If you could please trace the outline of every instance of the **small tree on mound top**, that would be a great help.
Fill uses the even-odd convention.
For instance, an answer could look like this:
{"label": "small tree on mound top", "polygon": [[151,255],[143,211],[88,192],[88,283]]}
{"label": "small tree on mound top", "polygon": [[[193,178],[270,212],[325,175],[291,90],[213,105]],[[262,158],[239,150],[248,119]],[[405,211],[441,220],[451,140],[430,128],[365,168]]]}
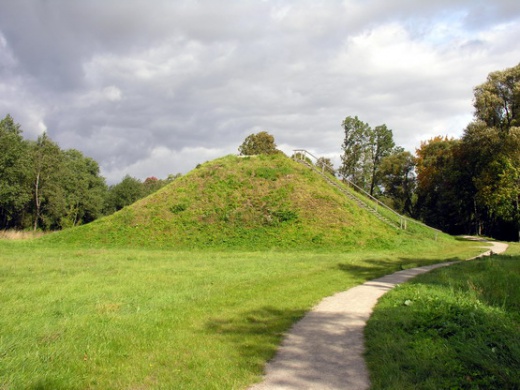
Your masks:
{"label": "small tree on mound top", "polygon": [[267,155],[279,153],[279,151],[276,147],[274,137],[270,134],[264,131],[254,134],[249,135],[239,147],[238,150],[241,155],[246,156],[262,154],[266,154]]}

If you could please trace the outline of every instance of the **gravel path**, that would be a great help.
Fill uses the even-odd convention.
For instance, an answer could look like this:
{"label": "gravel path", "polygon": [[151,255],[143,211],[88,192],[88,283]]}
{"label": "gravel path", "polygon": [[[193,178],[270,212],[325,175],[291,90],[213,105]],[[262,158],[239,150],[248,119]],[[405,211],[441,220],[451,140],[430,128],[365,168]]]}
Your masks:
{"label": "gravel path", "polygon": [[[338,389],[347,390],[361,390],[370,388],[368,372],[363,357],[364,348],[363,329],[378,299],[397,285],[432,269],[446,266],[454,263],[442,263],[433,265],[405,270],[370,281],[322,300],[319,304],[292,328],[284,340],[275,357],[266,367],[266,374],[263,382],[253,386],[249,390],[273,390],[277,389],[318,390]],[[492,248],[481,256],[492,253],[503,253],[507,248],[507,244],[491,242]]]}

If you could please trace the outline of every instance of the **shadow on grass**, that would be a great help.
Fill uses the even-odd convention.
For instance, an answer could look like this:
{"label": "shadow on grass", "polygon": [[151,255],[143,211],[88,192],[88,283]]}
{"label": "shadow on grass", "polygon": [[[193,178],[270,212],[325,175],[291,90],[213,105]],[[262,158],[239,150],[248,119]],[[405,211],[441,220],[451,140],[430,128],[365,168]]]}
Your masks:
{"label": "shadow on grass", "polygon": [[[346,360],[345,351],[347,347],[341,348],[346,335],[337,330],[341,325],[334,326],[344,319],[340,313],[319,313],[309,312],[306,317],[307,310],[301,309],[283,309],[283,304],[274,303],[251,310],[211,318],[206,322],[205,331],[223,339],[225,343],[235,346],[237,352],[240,358],[237,362],[247,371],[261,373],[265,363],[273,358],[284,335],[291,327],[298,328],[303,323],[308,323],[311,328],[324,329],[319,337],[315,335],[305,337],[305,341],[298,348],[298,356],[292,357],[303,363],[291,369],[301,378],[307,378],[311,380],[318,380],[323,373],[325,366],[317,370],[310,362],[316,354],[317,350],[321,349],[324,356],[336,356],[338,360],[324,359],[329,364],[338,364],[343,366]],[[373,259],[363,259],[363,264],[338,263],[333,268],[351,274],[354,280],[361,282],[370,280],[402,270],[407,270],[415,267],[461,259],[455,258],[441,260],[429,258],[416,259],[406,258],[401,258],[397,261],[388,259]],[[327,328],[322,327],[323,323],[333,325]],[[326,342],[320,339],[321,335],[325,338]],[[342,383],[337,383],[341,389]],[[351,368],[345,367],[344,371]]]}
{"label": "shadow on grass", "polygon": [[367,263],[366,265],[343,263],[338,263],[337,266],[338,269],[349,274],[353,276],[357,279],[368,280],[382,275],[382,274],[394,272],[394,270],[398,270],[398,264],[395,263],[395,261],[390,261],[370,259],[363,261]]}
{"label": "shadow on grass", "polygon": [[[244,313],[233,320],[211,320],[208,325],[209,330],[222,335],[235,343],[241,356],[241,363],[248,369],[261,373],[265,363],[274,357],[285,331],[291,328],[291,336],[283,342],[287,347],[277,355],[274,376],[271,380],[271,384],[283,388],[300,388],[302,383],[313,384],[312,388],[323,388],[324,382],[331,388],[356,388],[360,387],[359,376],[355,373],[359,369],[358,354],[352,352],[352,348],[360,349],[362,345],[363,314],[356,313],[348,314],[340,311],[322,312],[312,311],[308,313],[302,310],[282,310],[272,307],[264,307],[260,309]],[[345,327],[346,321],[351,321],[351,326]]]}
{"label": "shadow on grass", "polygon": [[207,322],[206,329],[212,333],[221,335],[236,345],[243,359],[243,363],[248,366],[253,366],[257,369],[261,369],[266,361],[273,357],[280,342],[284,334],[293,324],[304,316],[306,312],[305,310],[285,310],[277,308],[273,306],[266,306],[258,309],[237,314],[229,318],[215,318],[211,319]]}
{"label": "shadow on grass", "polygon": [[469,236],[455,236],[455,240],[458,241],[473,242],[477,241],[478,242],[484,242],[495,241],[494,239],[489,237]]}
{"label": "shadow on grass", "polygon": [[337,264],[338,269],[353,276],[358,280],[364,280],[366,281],[407,269],[431,265],[441,263],[460,261],[464,259],[457,257],[453,257],[440,260],[441,259],[427,258],[407,258],[401,257],[398,261],[392,260],[370,259],[364,260],[365,265],[344,263]]}

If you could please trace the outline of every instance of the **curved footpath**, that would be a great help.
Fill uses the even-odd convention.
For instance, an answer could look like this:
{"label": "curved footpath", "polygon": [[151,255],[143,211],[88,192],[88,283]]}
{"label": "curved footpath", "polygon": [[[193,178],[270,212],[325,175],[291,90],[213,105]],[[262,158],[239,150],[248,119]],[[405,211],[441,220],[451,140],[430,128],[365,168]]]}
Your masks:
{"label": "curved footpath", "polygon": [[[253,386],[249,390],[272,390],[276,389],[321,390],[332,389],[353,390],[368,389],[370,385],[368,373],[363,357],[364,347],[363,329],[378,299],[398,284],[402,283],[420,274],[425,273],[433,269],[450,265],[455,262],[450,262],[405,270],[370,281],[322,300],[318,305],[293,327],[286,336],[275,357],[266,367],[266,374],[263,382]],[[496,242],[489,242],[492,248],[480,256],[504,252],[507,248],[507,244]]]}

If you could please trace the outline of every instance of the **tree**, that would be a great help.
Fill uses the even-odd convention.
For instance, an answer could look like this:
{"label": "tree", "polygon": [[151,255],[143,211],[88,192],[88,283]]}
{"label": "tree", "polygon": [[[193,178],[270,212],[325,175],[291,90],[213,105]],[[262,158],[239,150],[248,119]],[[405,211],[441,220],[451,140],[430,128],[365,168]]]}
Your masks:
{"label": "tree", "polygon": [[507,133],[513,127],[520,126],[520,64],[514,67],[500,71],[493,72],[488,75],[486,82],[478,86],[474,90],[474,95],[475,119],[485,122],[488,127],[493,127]]}
{"label": "tree", "polygon": [[0,229],[13,228],[19,228],[22,222],[23,214],[27,204],[31,200],[30,181],[30,161],[28,157],[28,145],[22,136],[22,131],[19,124],[16,124],[11,116],[7,115],[4,119],[0,121]]}
{"label": "tree", "polygon": [[518,217],[518,206],[520,194],[520,167],[517,161],[515,161],[509,156],[502,154],[495,159],[481,174],[476,180],[476,185],[478,189],[478,198],[488,207],[491,214],[508,221],[515,221]]}
{"label": "tree", "polygon": [[378,178],[377,180],[381,185],[384,198],[390,203],[389,206],[400,213],[412,215],[413,211],[415,190],[416,186],[415,169],[415,159],[411,153],[399,147],[394,149],[394,152],[382,158],[377,173]]}
{"label": "tree", "polygon": [[152,177],[147,177],[142,184],[143,186],[143,193],[147,195],[157,191],[159,189],[164,185],[162,181],[156,177],[154,176],[150,176]]}
{"label": "tree", "polygon": [[342,123],[345,133],[344,141],[342,146],[343,154],[341,157],[342,165],[339,170],[339,173],[345,178],[364,189],[366,180],[366,168],[364,162],[366,154],[366,148],[367,138],[370,128],[368,124],[361,121],[357,116],[353,118],[349,116]]}
{"label": "tree", "polygon": [[105,208],[105,214],[110,214],[123,208],[133,203],[142,198],[146,195],[144,191],[144,186],[139,180],[128,175],[126,175],[121,182],[109,188]]}
{"label": "tree", "polygon": [[515,67],[490,73],[485,82],[474,89],[474,121],[468,124],[461,140],[450,140],[437,137],[421,145],[417,152],[417,212],[424,221],[452,233],[470,233],[483,234],[506,240],[520,239],[520,64]]}
{"label": "tree", "polygon": [[106,188],[104,178],[100,176],[98,163],[76,150],[63,151],[45,132],[35,141],[27,141],[23,139],[20,127],[8,114],[0,123],[0,200],[0,228],[25,229],[29,228],[46,230],[63,228],[89,222],[99,217],[104,203]]}
{"label": "tree", "polygon": [[373,129],[366,123],[362,121],[357,117],[347,117],[342,123],[345,133],[345,138],[342,147],[343,151],[342,160],[342,165],[339,171],[342,176],[373,195],[377,184],[377,171],[382,158],[388,155],[392,150],[395,145],[392,130],[388,129],[385,124],[377,126]]}
{"label": "tree", "polygon": [[467,210],[463,201],[460,196],[458,185],[459,180],[458,171],[459,166],[455,159],[456,151],[461,141],[438,136],[426,142],[422,142],[420,148],[416,150],[417,157],[416,161],[417,179],[417,194],[416,213],[425,223],[451,233],[462,233],[465,227],[463,215]]}
{"label": "tree", "polygon": [[120,183],[113,185],[109,187],[105,199],[105,203],[103,209],[103,213],[107,215],[111,214],[157,191],[163,187],[169,184],[181,176],[181,174],[169,174],[166,179],[158,179],[157,177],[153,176],[146,178],[143,183],[139,179],[126,175]]}
{"label": "tree", "polygon": [[262,154],[266,154],[267,155],[279,153],[279,150],[277,150],[274,138],[272,135],[264,131],[263,131],[256,134],[252,134],[247,137],[242,144],[238,148],[240,155],[246,156]]}
{"label": "tree", "polygon": [[[480,225],[487,224],[487,231],[506,239],[515,239],[520,240],[520,219],[519,202],[520,182],[517,177],[520,169],[520,64],[514,67],[490,73],[486,82],[476,87],[474,93],[475,120],[466,128],[463,138],[463,150],[470,167],[473,185],[472,191],[475,213],[478,217]],[[508,234],[512,229],[516,230],[515,238]]]}
{"label": "tree", "polygon": [[99,165],[93,159],[86,157],[79,151],[74,149],[70,149],[62,153],[63,163],[63,171],[58,184],[63,188],[65,200],[65,213],[61,216],[59,224],[61,228],[73,226],[90,222],[102,215],[102,211],[107,189],[104,178],[100,176]]}
{"label": "tree", "polygon": [[[476,222],[479,227],[478,231],[510,240],[519,239],[520,235],[519,203],[520,189],[519,173],[520,169],[520,127],[511,127],[507,133],[495,127],[488,127],[484,122],[478,121],[470,124],[466,130],[462,140],[463,152],[466,157],[465,161],[466,167],[470,170],[471,178],[470,192],[473,198]],[[515,229],[518,235],[512,236],[506,232]]]}
{"label": "tree", "polygon": [[142,183],[143,187],[143,196],[147,196],[157,191],[161,188],[170,183],[182,175],[178,173],[176,174],[169,174],[166,179],[159,179],[154,176],[146,178],[144,182]]}
{"label": "tree", "polygon": [[40,227],[44,229],[54,229],[59,227],[59,219],[65,212],[65,199],[63,191],[59,184],[59,180],[62,173],[63,164],[62,163],[61,149],[45,133],[38,137],[37,141],[32,144],[33,172],[32,180],[33,182],[33,229],[36,230]]}
{"label": "tree", "polygon": [[377,183],[377,173],[382,158],[388,156],[391,152],[395,145],[393,138],[392,130],[388,129],[384,124],[369,130],[368,135],[368,148],[369,166],[371,167],[370,188],[369,194],[374,196],[374,189]]}

